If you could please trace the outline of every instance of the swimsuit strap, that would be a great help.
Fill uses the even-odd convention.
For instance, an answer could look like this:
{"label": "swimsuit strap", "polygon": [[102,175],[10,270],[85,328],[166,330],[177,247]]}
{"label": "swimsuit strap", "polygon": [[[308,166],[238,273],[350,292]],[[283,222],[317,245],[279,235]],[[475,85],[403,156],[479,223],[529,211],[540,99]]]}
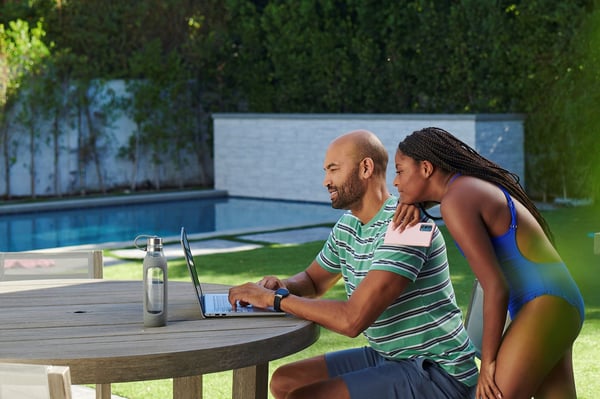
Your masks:
{"label": "swimsuit strap", "polygon": [[450,186],[455,179],[461,176],[461,173],[458,172],[454,174],[450,179],[447,184],[447,186]]}
{"label": "swimsuit strap", "polygon": [[505,196],[510,210],[511,216],[511,223],[509,227],[511,229],[516,229],[517,227],[516,209],[513,201],[509,193],[504,187],[500,186],[498,187],[501,189]]}

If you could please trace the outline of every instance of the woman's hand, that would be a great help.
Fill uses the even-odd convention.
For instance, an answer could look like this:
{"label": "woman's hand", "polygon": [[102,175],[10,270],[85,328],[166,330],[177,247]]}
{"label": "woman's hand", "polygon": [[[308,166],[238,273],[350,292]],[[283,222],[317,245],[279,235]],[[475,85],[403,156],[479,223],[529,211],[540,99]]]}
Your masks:
{"label": "woman's hand", "polygon": [[410,204],[399,203],[397,207],[394,215],[392,221],[396,227],[399,231],[403,231],[405,228],[416,225],[420,219],[420,210],[417,206]]}
{"label": "woman's hand", "polygon": [[503,397],[501,392],[496,385],[495,380],[495,361],[485,364],[482,362],[480,369],[480,373],[477,385],[476,395],[476,399],[499,399]]}

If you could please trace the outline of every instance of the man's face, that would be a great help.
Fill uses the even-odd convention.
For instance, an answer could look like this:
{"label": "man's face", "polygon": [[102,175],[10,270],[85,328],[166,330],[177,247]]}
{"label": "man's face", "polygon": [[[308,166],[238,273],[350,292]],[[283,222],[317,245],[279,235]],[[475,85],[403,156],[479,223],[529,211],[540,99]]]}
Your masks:
{"label": "man's face", "polygon": [[362,201],[366,188],[358,176],[358,165],[356,165],[347,175],[344,181],[340,183],[328,185],[327,187],[330,193],[330,198],[332,203],[332,207],[336,209],[343,209],[350,210],[357,207]]}
{"label": "man's face", "polygon": [[325,177],[323,183],[330,193],[330,198],[333,208],[350,210],[359,208],[362,203],[362,199],[366,191],[366,184],[360,179],[359,172],[359,162],[355,160],[351,153],[346,152],[343,147],[335,146],[328,150],[324,164]]}

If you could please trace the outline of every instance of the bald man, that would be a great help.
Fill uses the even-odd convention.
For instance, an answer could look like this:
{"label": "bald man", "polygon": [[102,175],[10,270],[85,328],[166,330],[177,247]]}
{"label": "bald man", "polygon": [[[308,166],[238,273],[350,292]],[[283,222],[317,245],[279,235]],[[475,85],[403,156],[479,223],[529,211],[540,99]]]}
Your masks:
{"label": "bald man", "polygon": [[[449,274],[445,243],[441,232],[435,227],[431,247],[421,247],[384,243],[385,234],[399,200],[390,194],[386,185],[387,152],[379,139],[370,131],[356,130],[338,137],[328,146],[323,166],[325,174],[323,185],[329,190],[332,207],[349,211],[338,220],[321,251],[306,269],[287,279],[267,276],[257,283],[247,283],[230,289],[229,298],[233,307],[239,303],[262,307],[271,307],[314,322],[332,331],[354,338],[362,333],[367,338],[368,346],[329,353],[282,366],[274,372],[269,386],[276,399],[319,398],[357,399],[410,398],[467,398],[474,390],[478,374],[474,359],[474,349],[463,326],[461,313],[456,304]],[[344,301],[319,298],[342,278],[348,296]]]}

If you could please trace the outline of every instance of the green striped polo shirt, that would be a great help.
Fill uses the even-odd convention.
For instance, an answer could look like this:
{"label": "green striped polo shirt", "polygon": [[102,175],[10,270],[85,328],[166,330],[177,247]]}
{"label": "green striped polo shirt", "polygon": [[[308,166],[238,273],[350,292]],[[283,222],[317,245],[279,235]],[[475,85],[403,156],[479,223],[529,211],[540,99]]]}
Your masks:
{"label": "green striped polo shirt", "polygon": [[388,359],[426,358],[435,362],[451,375],[469,387],[476,384],[478,372],[474,359],[474,350],[463,324],[461,312],[457,305],[449,274],[449,269],[444,239],[439,229],[435,228],[431,247],[422,247],[384,244],[384,236],[397,204],[397,198],[391,196],[374,218],[364,225],[348,211],[338,220],[316,260],[326,270],[333,273],[341,273],[348,298],[370,270],[381,270],[399,274],[410,280],[406,290],[363,332],[372,348]]}

